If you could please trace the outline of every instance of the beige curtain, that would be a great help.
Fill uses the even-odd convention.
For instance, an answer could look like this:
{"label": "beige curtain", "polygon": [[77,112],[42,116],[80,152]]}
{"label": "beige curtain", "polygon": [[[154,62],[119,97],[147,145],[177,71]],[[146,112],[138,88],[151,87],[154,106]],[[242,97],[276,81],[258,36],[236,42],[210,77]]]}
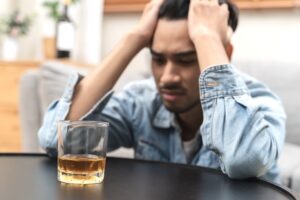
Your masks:
{"label": "beige curtain", "polygon": [[104,0],[82,0],[80,6],[77,11],[77,15],[76,36],[77,40],[76,40],[74,53],[73,55],[73,59],[86,63],[93,64],[99,63],[101,56],[101,42],[103,14],[103,10]]}

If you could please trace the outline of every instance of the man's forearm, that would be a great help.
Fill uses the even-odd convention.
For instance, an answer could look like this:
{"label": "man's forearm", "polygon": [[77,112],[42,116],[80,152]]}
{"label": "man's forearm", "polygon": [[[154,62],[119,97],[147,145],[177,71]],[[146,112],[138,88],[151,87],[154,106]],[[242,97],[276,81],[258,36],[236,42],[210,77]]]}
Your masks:
{"label": "man's forearm", "polygon": [[229,60],[224,46],[229,42],[228,33],[229,28],[227,23],[229,15],[229,11],[226,4],[219,5],[218,0],[204,1],[191,0],[191,3],[189,8],[188,23],[188,28],[190,37],[195,46],[201,72],[210,66],[224,64],[228,64]]}
{"label": "man's forearm", "polygon": [[[214,151],[219,157],[221,168],[230,178],[239,178],[256,177],[264,175],[275,164],[284,142],[285,128],[285,116],[283,108],[278,98],[273,94],[263,85],[255,80],[242,75],[230,65],[219,65],[207,69],[200,77],[200,84],[201,102],[203,110],[204,121],[201,127],[201,133],[203,141],[203,145]],[[213,86],[208,83],[218,83]]]}
{"label": "man's forearm", "polygon": [[125,36],[108,56],[104,60],[99,67],[95,69],[88,75],[78,83],[76,87],[70,111],[67,117],[68,120],[77,120],[91,109],[96,102],[100,99],[110,90],[111,90],[126,67],[132,59],[143,47],[143,40],[144,39],[133,33],[130,33]]}
{"label": "man's forearm", "polygon": [[197,37],[194,42],[199,60],[199,65],[201,72],[203,71],[207,68],[211,66],[219,65],[224,64],[229,64],[229,59],[226,53],[224,46],[219,38],[204,34]]}

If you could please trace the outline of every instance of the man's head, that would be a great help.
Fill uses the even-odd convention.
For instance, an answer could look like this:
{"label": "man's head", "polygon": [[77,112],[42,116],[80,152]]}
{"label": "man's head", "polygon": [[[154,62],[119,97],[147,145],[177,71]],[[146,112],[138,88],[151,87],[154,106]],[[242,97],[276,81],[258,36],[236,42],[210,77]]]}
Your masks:
{"label": "man's head", "polygon": [[[194,45],[189,36],[188,30],[187,19],[190,0],[164,0],[159,13],[159,18],[157,26],[155,30],[151,47],[152,61],[152,69],[155,80],[164,105],[171,111],[178,114],[186,112],[200,106],[198,81],[200,73],[199,62]],[[228,5],[230,14],[229,15],[228,25],[232,28],[233,32],[236,28],[238,23],[238,15],[237,8],[232,3],[225,0]]]}
{"label": "man's head", "polygon": [[[158,19],[159,18],[160,19],[164,18],[170,20],[174,20],[187,19],[189,10],[190,0],[165,0],[160,8]],[[229,14],[228,23],[228,24],[234,32],[235,31],[237,27],[238,23],[238,18],[239,12],[237,7],[229,0],[219,0],[219,4],[223,4],[224,3],[228,5]]]}

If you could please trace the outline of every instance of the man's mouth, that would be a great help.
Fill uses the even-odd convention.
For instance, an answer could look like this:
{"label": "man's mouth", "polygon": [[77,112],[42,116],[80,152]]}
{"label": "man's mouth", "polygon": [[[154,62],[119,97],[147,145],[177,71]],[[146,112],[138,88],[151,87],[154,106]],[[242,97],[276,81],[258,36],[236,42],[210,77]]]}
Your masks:
{"label": "man's mouth", "polygon": [[175,90],[170,90],[162,89],[161,92],[163,99],[167,101],[175,101],[177,100],[184,95],[184,92],[183,91]]}

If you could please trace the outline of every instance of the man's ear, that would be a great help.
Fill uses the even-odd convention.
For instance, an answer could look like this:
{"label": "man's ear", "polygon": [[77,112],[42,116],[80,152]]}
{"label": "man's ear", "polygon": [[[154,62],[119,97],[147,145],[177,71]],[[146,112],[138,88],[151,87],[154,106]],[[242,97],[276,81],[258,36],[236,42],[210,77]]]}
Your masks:
{"label": "man's ear", "polygon": [[229,42],[228,42],[225,47],[226,52],[229,59],[231,61],[232,54],[233,52],[233,48],[234,50],[233,45]]}

